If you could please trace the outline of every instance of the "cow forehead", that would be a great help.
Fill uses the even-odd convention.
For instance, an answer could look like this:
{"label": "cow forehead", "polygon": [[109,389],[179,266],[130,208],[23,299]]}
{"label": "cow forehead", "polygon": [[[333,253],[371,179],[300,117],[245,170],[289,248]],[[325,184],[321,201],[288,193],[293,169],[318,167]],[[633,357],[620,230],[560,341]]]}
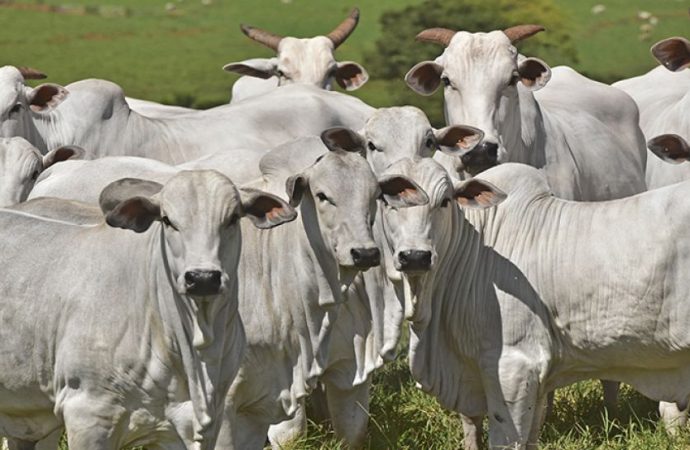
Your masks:
{"label": "cow forehead", "polygon": [[328,188],[331,195],[345,194],[344,199],[355,193],[371,196],[378,186],[377,181],[367,161],[360,155],[356,153],[340,152],[329,152],[321,157],[317,163],[312,166],[309,178],[310,184],[314,187]]}
{"label": "cow forehead", "polygon": [[432,128],[426,116],[420,109],[410,106],[400,107],[380,108],[369,118],[365,126],[365,135],[373,139],[383,139],[392,138],[397,140],[415,138],[425,135]]}
{"label": "cow forehead", "polygon": [[[517,54],[508,37],[501,31],[494,31],[487,33],[476,33],[460,32],[456,33],[440,58],[441,64],[450,69],[456,68],[462,71],[469,67],[490,69],[501,72],[515,67]],[[482,73],[483,77],[493,72]]]}
{"label": "cow forehead", "polygon": [[431,158],[417,158],[415,159],[405,158],[394,163],[386,169],[384,176],[398,174],[407,176],[421,187],[427,194],[429,198],[429,206],[439,203],[453,187],[452,182],[447,172],[438,162]]}
{"label": "cow forehead", "polygon": [[333,54],[333,45],[332,41],[324,36],[319,36],[311,38],[302,38],[286,37],[282,39],[279,48],[279,56],[282,62],[303,63],[309,61],[334,61]]}
{"label": "cow forehead", "polygon": [[14,162],[28,158],[31,158],[39,162],[42,158],[40,152],[26,140],[20,137],[14,137],[10,138],[0,138],[0,159],[3,163]]}
{"label": "cow forehead", "polygon": [[16,101],[21,88],[23,87],[23,78],[19,71],[15,67],[9,66],[0,67],[0,111],[5,108],[13,106]]}
{"label": "cow forehead", "polygon": [[164,186],[160,193],[160,203],[163,211],[179,220],[184,217],[207,218],[211,221],[222,221],[236,209],[240,206],[240,199],[238,191],[232,182],[225,176],[213,170],[182,171],[171,178]]}

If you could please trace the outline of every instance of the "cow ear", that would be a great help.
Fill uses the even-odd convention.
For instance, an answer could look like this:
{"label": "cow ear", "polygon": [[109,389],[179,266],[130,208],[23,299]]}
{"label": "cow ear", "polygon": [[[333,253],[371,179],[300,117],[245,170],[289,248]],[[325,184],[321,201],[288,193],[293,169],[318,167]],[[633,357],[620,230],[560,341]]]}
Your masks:
{"label": "cow ear", "polygon": [[426,61],[416,64],[405,76],[405,82],[410,88],[419,94],[426,96],[432,95],[438,88],[441,82],[441,76],[443,72],[443,67],[440,65],[432,61]]}
{"label": "cow ear", "polygon": [[369,77],[368,72],[358,63],[350,61],[346,61],[337,63],[337,68],[334,73],[334,77],[339,86],[348,91],[353,91],[358,89],[368,81]]}
{"label": "cow ear", "polygon": [[652,54],[659,63],[671,71],[679,71],[685,68],[690,68],[690,41],[681,37],[673,37],[661,41],[655,44],[651,49]]}
{"label": "cow ear", "polygon": [[268,229],[294,220],[297,216],[295,209],[286,202],[277,196],[252,188],[239,188],[243,212],[245,216],[249,218],[256,227],[262,229]]}
{"label": "cow ear", "polygon": [[551,77],[551,69],[545,62],[537,58],[530,57],[524,59],[519,63],[517,71],[520,79],[524,87],[531,91],[539,90],[547,84]]}
{"label": "cow ear", "polygon": [[128,199],[135,197],[142,197],[149,198],[160,192],[163,186],[159,183],[147,180],[132,178],[124,178],[115,181],[107,185],[102,191],[99,197],[99,205],[104,215],[108,214],[116,208],[119,204]]}
{"label": "cow ear", "polygon": [[507,198],[507,194],[502,191],[490,183],[486,181],[478,179],[471,179],[456,184],[454,188],[454,197],[459,205],[464,208],[481,209],[485,209],[497,205]]}
{"label": "cow ear", "polygon": [[464,154],[470,151],[483,140],[484,134],[482,130],[470,126],[460,125],[453,125],[434,131],[437,143],[441,146],[441,151],[452,156],[456,156]]}
{"label": "cow ear", "polygon": [[27,99],[31,109],[35,112],[47,112],[51,110],[61,103],[68,95],[68,91],[63,87],[59,85],[50,83],[46,83],[33,88],[27,88]]}
{"label": "cow ear", "polygon": [[299,174],[291,176],[287,179],[286,184],[286,190],[288,197],[290,206],[295,207],[299,205],[301,201],[303,195],[305,191],[308,187],[308,178],[303,174]]}
{"label": "cow ear", "polygon": [[690,160],[690,147],[684,138],[675,134],[665,134],[654,137],[647,142],[647,146],[651,152],[664,161],[674,164],[679,164]]}
{"label": "cow ear", "polygon": [[407,177],[402,175],[388,175],[380,178],[378,182],[383,198],[387,204],[395,208],[399,208],[423,205],[427,204],[429,200],[425,191],[413,181]]}
{"label": "cow ear", "polygon": [[270,78],[276,75],[278,64],[277,58],[256,58],[239,62],[226,64],[222,69],[229,72],[234,72],[243,75],[266,79]]}
{"label": "cow ear", "polygon": [[146,231],[154,221],[160,219],[160,208],[158,203],[149,198],[141,197],[133,197],[121,202],[111,211],[105,217],[106,223],[111,227],[127,229],[140,233]]}
{"label": "cow ear", "polygon": [[341,127],[335,127],[325,130],[320,136],[323,143],[330,151],[336,151],[357,152],[363,154],[365,153],[365,140],[357,133],[349,128]]}
{"label": "cow ear", "polygon": [[43,156],[43,168],[44,170],[57,163],[72,159],[83,159],[86,153],[84,149],[78,146],[69,145],[67,146],[63,146],[56,149],[52,150]]}

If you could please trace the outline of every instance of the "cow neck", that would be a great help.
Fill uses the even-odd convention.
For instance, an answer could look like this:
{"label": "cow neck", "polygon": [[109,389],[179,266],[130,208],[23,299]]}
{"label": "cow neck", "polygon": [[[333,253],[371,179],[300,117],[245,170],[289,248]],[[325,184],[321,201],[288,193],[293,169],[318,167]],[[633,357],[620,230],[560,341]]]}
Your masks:
{"label": "cow neck", "polygon": [[[436,231],[441,238],[435,245],[438,253],[436,267],[425,275],[415,290],[417,294],[415,314],[411,317],[409,358],[410,370],[422,389],[436,396],[443,406],[458,411],[462,383],[458,381],[466,377],[467,370],[462,361],[482,346],[476,341],[482,321],[484,304],[470,299],[480,299],[486,295],[483,285],[476,283],[490,268],[476,263],[482,259],[486,249],[482,244],[483,230],[474,226],[474,222],[481,222],[481,216],[471,222],[458,207],[454,207],[449,219],[443,228]],[[483,216],[487,211],[472,211],[468,214]],[[409,296],[409,287],[404,294]]]}
{"label": "cow neck", "polygon": [[503,116],[499,125],[504,146],[507,150],[507,162],[521,162],[537,168],[545,166],[547,161],[544,147],[545,139],[544,120],[540,106],[533,93],[517,86],[517,96],[503,97],[501,108]]}
{"label": "cow neck", "polygon": [[[201,448],[213,448],[221,421],[227,391],[238,370],[245,348],[245,335],[237,309],[237,279],[236,270],[230,270],[226,294],[213,299],[217,306],[205,311],[198,309],[191,298],[178,294],[168,261],[167,251],[164,238],[164,228],[157,223],[151,226],[159,229],[150,231],[149,255],[157,255],[149,261],[151,276],[151,297],[155,299],[164,326],[165,342],[169,344],[173,354],[179,358],[177,367],[181,367],[183,373],[178,373],[180,380],[186,384],[193,411],[192,424],[194,441],[203,443]],[[210,318],[211,338],[204,348],[196,348],[194,344],[197,314]]]}
{"label": "cow neck", "polygon": [[57,108],[45,113],[36,113],[30,110],[30,119],[24,136],[36,147],[44,154],[51,150],[64,145],[78,144],[70,134],[65,132],[65,127],[61,126],[62,122],[62,117],[61,113]]}

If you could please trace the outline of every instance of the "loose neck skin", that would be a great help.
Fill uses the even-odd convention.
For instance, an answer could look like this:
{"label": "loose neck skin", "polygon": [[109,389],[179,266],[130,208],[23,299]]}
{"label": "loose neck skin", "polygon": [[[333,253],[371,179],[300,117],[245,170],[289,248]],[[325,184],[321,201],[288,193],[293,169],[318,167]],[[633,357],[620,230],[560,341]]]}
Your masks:
{"label": "loose neck skin", "polygon": [[[149,244],[150,254],[161,254],[163,258],[150,261],[151,289],[150,298],[156,299],[163,327],[164,341],[181,360],[172,367],[182,367],[184,373],[179,375],[183,386],[186,379],[189,398],[192,404],[194,441],[199,442],[203,441],[206,448],[214,447],[224,407],[225,395],[239,367],[245,345],[244,331],[237,310],[237,279],[236,270],[228,270],[229,279],[225,293],[208,300],[209,304],[202,306],[190,298],[182,296],[174,289],[175,284],[168,262],[168,256],[163,233],[163,227],[153,224],[160,229],[151,231]],[[212,334],[210,343],[203,348],[195,348],[192,341],[199,318],[212,321],[211,328]],[[178,430],[185,425],[176,423]]]}
{"label": "loose neck skin", "polygon": [[[279,390],[284,412],[291,415],[298,406],[298,400],[309,393],[318,376],[322,374],[327,365],[329,337],[342,299],[337,262],[330,249],[323,240],[316,221],[313,201],[307,192],[300,206],[300,217],[295,221],[270,230],[253,230],[243,224],[245,242],[240,267],[240,312],[247,331],[248,349],[242,371],[246,374],[241,383],[263,382],[264,373],[252,373],[263,369],[254,366],[253,361],[259,361],[259,365],[270,365],[273,372],[272,388]],[[287,354],[293,356],[288,368],[285,364]],[[262,276],[257,278],[257,267]]]}

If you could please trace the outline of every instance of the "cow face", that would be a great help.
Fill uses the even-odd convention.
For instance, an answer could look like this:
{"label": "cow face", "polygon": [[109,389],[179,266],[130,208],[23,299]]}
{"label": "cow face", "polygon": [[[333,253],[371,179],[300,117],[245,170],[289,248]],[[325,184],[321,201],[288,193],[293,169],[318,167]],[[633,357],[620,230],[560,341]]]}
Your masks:
{"label": "cow face", "polygon": [[49,112],[67,97],[67,90],[61,86],[49,83],[40,85],[34,88],[29,87],[24,84],[25,79],[31,79],[46,78],[43,74],[32,69],[5,66],[0,68],[0,137],[9,137],[20,136],[31,140],[33,127],[33,114],[44,114]]}
{"label": "cow face", "polygon": [[5,207],[19,203],[26,200],[38,177],[41,172],[56,163],[70,159],[76,159],[84,156],[84,150],[78,147],[70,146],[63,147],[53,150],[44,156],[33,146],[27,141],[19,137],[13,138],[0,138],[0,207]]}
{"label": "cow face", "polygon": [[424,158],[416,160],[403,159],[390,166],[386,171],[387,175],[403,174],[415,184],[408,187],[409,195],[425,195],[429,201],[418,206],[402,209],[387,204],[382,211],[382,222],[386,243],[386,272],[391,281],[403,283],[406,306],[406,313],[409,318],[415,317],[418,307],[418,299],[429,298],[432,283],[427,282],[427,277],[432,274],[448,248],[453,244],[452,240],[457,237],[457,207],[470,208],[487,208],[499,203],[505,198],[505,194],[485,181],[474,179],[454,186],[445,169],[432,159]]}
{"label": "cow face", "polygon": [[336,62],[334,55],[334,46],[332,41],[323,35],[312,38],[301,39],[290,37],[281,38],[276,58],[263,59],[259,58],[224,65],[224,70],[265,79],[277,77],[279,86],[294,84],[309,84],[321,88],[330,89],[334,80],[345,90],[356,90],[368,81],[368,74],[362,66],[354,62]]}
{"label": "cow face", "polygon": [[463,164],[469,172],[476,173],[498,163],[510,160],[506,150],[507,128],[519,126],[517,104],[518,88],[532,91],[542,88],[550,79],[551,69],[543,62],[535,58],[519,57],[516,48],[512,45],[509,31],[495,31],[488,33],[474,33],[445,31],[446,35],[432,39],[428,37],[432,29],[419,34],[420,39],[446,44],[446,49],[436,60],[419,63],[409,71],[405,78],[409,87],[423,95],[430,95],[440,87],[444,90],[446,121],[451,124],[465,124],[481,129],[485,134],[483,142],[472,151],[463,156]]}
{"label": "cow face", "polygon": [[101,194],[100,203],[109,226],[144,232],[156,221],[161,222],[165,257],[176,292],[195,299],[209,299],[227,290],[229,277],[234,276],[238,261],[241,240],[238,222],[243,217],[247,217],[259,228],[270,228],[294,219],[297,215],[293,208],[274,195],[251,189],[239,189],[226,177],[216,171],[183,171],[171,178],[164,186],[154,182],[135,179],[122,179],[110,184]]}
{"label": "cow face", "polygon": [[409,106],[403,107],[379,108],[366,122],[362,139],[366,142],[367,150],[367,157],[371,163],[375,173],[381,174],[391,164],[402,158],[432,157],[437,150],[450,155],[463,157],[482,141],[484,135],[482,131],[472,127],[461,125],[455,125],[439,129],[432,128],[425,114],[417,108]]}

